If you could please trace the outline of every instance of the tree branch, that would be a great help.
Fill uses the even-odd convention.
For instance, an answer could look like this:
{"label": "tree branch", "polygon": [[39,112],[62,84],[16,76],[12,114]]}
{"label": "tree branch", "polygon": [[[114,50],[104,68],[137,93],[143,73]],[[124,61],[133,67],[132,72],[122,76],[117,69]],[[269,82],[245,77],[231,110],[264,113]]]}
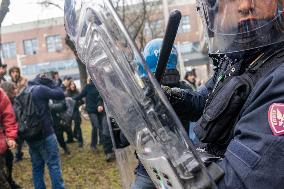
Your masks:
{"label": "tree branch", "polygon": [[63,9],[59,4],[55,3],[52,2],[48,0],[43,0],[45,1],[37,2],[37,4],[47,7],[52,6],[54,6],[60,9],[60,10],[64,10]]}

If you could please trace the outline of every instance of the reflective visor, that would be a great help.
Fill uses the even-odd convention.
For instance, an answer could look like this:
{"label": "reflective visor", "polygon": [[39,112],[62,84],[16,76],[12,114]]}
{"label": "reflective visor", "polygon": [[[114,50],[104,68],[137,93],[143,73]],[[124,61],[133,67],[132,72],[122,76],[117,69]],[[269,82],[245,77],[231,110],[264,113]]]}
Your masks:
{"label": "reflective visor", "polygon": [[209,39],[209,49],[210,53],[215,52],[223,53],[236,52],[260,47],[279,42],[281,39],[283,25],[282,21],[283,11],[283,0],[199,0],[199,7],[204,23],[207,28],[207,32]]}

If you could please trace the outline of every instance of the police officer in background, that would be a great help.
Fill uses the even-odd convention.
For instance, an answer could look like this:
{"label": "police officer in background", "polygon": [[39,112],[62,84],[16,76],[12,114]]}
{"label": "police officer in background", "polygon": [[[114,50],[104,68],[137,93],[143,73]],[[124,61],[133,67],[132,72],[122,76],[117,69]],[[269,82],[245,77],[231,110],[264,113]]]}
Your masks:
{"label": "police officer in background", "polygon": [[[161,81],[162,85],[166,85],[170,87],[178,87],[182,89],[192,91],[192,89],[189,85],[184,82],[180,82],[180,76],[179,72],[176,68],[178,63],[178,54],[175,46],[174,46],[171,51],[170,55],[165,72]],[[157,65],[163,40],[159,38],[152,40],[148,42],[144,49],[143,54],[146,62],[151,72],[154,73],[156,72]],[[131,189],[154,189],[156,188],[154,184],[145,169],[142,163],[138,160],[138,164],[135,170],[135,173],[136,177],[134,182],[131,187]],[[180,116],[181,122],[182,120],[183,125],[187,132],[189,131],[189,122],[181,117]],[[140,77],[146,77],[146,74],[143,68],[141,68],[140,73]],[[127,139],[122,139],[123,142]]]}
{"label": "police officer in background", "polygon": [[222,157],[218,164],[223,170],[225,174],[217,183],[219,189],[256,189],[283,188],[284,182],[284,104],[284,33],[283,12],[284,0],[197,0],[197,7],[206,29],[210,57],[215,65],[215,74],[199,92],[189,92],[181,89],[165,87],[164,90],[171,103],[178,114],[185,116],[192,121],[199,119],[196,126],[195,131],[200,140],[205,143],[207,152]]}

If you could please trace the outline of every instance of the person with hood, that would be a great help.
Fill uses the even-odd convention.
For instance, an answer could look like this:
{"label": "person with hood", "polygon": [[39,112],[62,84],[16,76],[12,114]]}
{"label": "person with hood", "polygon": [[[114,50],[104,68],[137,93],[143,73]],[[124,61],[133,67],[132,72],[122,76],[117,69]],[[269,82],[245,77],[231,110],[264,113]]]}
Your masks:
{"label": "person with hood", "polygon": [[35,79],[28,82],[28,88],[32,86],[32,100],[38,111],[38,115],[41,120],[43,127],[43,138],[37,141],[28,141],[29,151],[31,157],[33,177],[33,181],[35,189],[41,189],[46,188],[44,177],[44,171],[45,165],[47,165],[49,172],[51,183],[53,189],[64,189],[65,187],[62,175],[61,164],[58,145],[56,137],[54,133],[53,126],[54,123],[50,114],[49,103],[50,100],[63,100],[65,97],[62,88],[54,83],[50,74],[46,73],[37,75]]}
{"label": "person with hood", "polygon": [[12,82],[16,85],[18,93],[19,94],[27,85],[28,80],[24,77],[21,74],[20,68],[16,66],[14,66],[9,69],[9,75],[11,78],[11,82]]}
{"label": "person with hood", "polygon": [[[18,94],[27,86],[28,80],[24,77],[21,74],[20,68],[18,66],[14,66],[9,69],[9,75],[11,78],[11,82],[15,84],[17,90],[17,94]],[[22,160],[23,155],[22,148],[24,141],[24,140],[20,138],[22,137],[18,137],[17,142],[16,156],[16,160],[17,162]]]}
{"label": "person with hood", "polygon": [[[9,184],[11,188],[12,189],[19,189],[21,188],[14,180],[12,176],[13,167],[13,163],[14,157],[12,151],[9,149],[8,149],[5,154],[5,159],[7,171],[7,179]],[[0,88],[1,88],[4,90],[8,97],[11,103],[13,104],[13,101],[15,97],[17,94],[17,88],[15,84],[11,82],[4,82],[0,84]]]}
{"label": "person with hood", "polygon": [[9,172],[7,175],[5,164],[6,166],[6,155],[8,148],[13,150],[16,146],[16,142],[15,141],[17,137],[18,127],[18,123],[17,125],[16,118],[15,113],[14,113],[12,104],[9,98],[3,90],[4,89],[0,89],[0,100],[1,98],[0,105],[0,188],[3,189],[11,189],[11,186],[9,180]]}

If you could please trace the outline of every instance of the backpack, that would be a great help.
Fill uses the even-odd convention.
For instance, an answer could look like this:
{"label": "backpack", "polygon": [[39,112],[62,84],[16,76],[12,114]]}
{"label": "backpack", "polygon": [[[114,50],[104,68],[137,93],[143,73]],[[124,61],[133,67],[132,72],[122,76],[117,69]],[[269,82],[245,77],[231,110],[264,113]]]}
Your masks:
{"label": "backpack", "polygon": [[62,126],[70,126],[72,119],[74,109],[76,102],[76,101],[69,97],[67,97],[63,100],[59,101],[50,101],[49,106],[49,107],[51,110],[53,119],[55,122],[55,124],[59,124]]}
{"label": "backpack", "polygon": [[18,134],[25,140],[29,142],[36,141],[37,141],[43,138],[43,126],[37,108],[32,99],[32,92],[35,86],[31,86],[33,87],[27,87],[23,90],[21,92],[18,96],[15,97],[14,102],[14,108],[19,125],[19,127]]}

